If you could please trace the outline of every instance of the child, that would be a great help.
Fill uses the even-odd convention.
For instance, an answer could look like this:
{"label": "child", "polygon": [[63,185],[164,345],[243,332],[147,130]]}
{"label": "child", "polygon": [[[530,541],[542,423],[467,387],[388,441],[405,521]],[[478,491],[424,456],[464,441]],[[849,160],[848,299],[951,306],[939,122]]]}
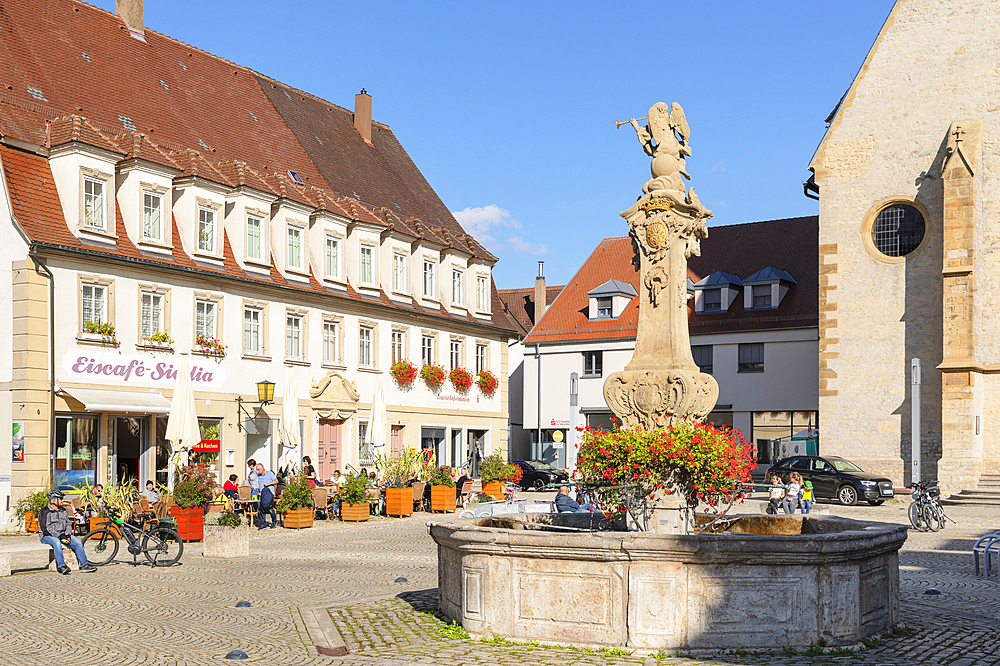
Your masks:
{"label": "child", "polygon": [[813,503],[812,486],[812,482],[807,480],[803,485],[801,507],[801,514],[809,514]]}
{"label": "child", "polygon": [[771,480],[771,486],[769,490],[769,504],[767,508],[767,513],[771,515],[775,515],[778,513],[778,509],[785,494],[784,486],[782,484],[780,477],[776,475],[772,475]]}
{"label": "child", "polygon": [[790,482],[787,488],[785,498],[782,502],[782,507],[786,515],[793,515],[798,505],[800,497],[800,491],[802,486],[803,480],[801,476],[798,472],[792,472],[790,476]]}

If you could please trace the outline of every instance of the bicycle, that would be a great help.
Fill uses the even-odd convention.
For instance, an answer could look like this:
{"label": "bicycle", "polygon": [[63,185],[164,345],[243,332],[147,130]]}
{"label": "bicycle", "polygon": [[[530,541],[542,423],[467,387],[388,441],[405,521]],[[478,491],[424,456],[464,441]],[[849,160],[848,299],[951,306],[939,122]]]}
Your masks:
{"label": "bicycle", "polygon": [[144,554],[154,568],[170,566],[178,562],[183,552],[183,541],[177,532],[171,528],[156,522],[150,527],[142,526],[123,521],[118,510],[112,507],[105,507],[109,522],[103,527],[87,533],[82,539],[88,561],[96,566],[101,566],[113,560],[119,550],[119,539],[115,531],[115,527],[128,544],[127,551],[133,555],[133,565],[137,565],[136,558],[140,553]]}
{"label": "bicycle", "polygon": [[926,482],[919,482],[911,484],[912,494],[912,500],[907,513],[912,526],[919,531],[929,531],[936,532],[945,527],[947,517],[940,502],[940,490],[936,481]]}

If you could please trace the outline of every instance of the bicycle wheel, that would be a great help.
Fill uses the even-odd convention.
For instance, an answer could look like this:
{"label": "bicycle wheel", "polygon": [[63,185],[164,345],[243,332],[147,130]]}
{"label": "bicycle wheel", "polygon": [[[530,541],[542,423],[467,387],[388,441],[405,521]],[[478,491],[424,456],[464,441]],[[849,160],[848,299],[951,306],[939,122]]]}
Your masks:
{"label": "bicycle wheel", "polygon": [[938,529],[943,529],[946,524],[946,517],[944,513],[943,507],[939,504],[935,502],[933,505],[934,509],[934,516],[938,523]]}
{"label": "bicycle wheel", "polygon": [[908,511],[909,520],[913,528],[919,531],[927,531],[923,520],[923,513],[921,505],[914,502],[910,504]]}
{"label": "bicycle wheel", "polygon": [[937,519],[937,511],[933,504],[928,504],[923,507],[922,517],[928,529],[933,532],[937,532],[940,528],[940,525]]}
{"label": "bicycle wheel", "polygon": [[144,534],[142,544],[142,550],[147,558],[154,567],[164,567],[174,565],[180,558],[183,551],[183,542],[177,532],[169,528],[160,526],[155,528]]}
{"label": "bicycle wheel", "polygon": [[103,528],[89,532],[81,538],[86,556],[89,563],[98,566],[104,565],[113,560],[117,553],[119,546],[119,542],[117,536],[109,529]]}

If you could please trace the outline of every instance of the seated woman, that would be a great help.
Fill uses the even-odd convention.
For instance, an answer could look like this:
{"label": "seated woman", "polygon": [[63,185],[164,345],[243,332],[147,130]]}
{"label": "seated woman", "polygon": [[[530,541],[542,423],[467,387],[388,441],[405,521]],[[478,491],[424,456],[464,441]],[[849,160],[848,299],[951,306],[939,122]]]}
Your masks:
{"label": "seated woman", "polygon": [[228,498],[232,500],[238,499],[238,489],[239,491],[238,476],[235,474],[231,474],[223,486],[224,495]]}

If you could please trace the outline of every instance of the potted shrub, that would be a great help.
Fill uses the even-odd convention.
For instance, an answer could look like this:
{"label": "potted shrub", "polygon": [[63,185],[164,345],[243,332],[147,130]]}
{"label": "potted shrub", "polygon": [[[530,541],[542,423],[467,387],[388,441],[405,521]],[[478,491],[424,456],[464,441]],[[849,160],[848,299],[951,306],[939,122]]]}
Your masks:
{"label": "potted shrub", "polygon": [[349,476],[346,482],[341,485],[339,493],[342,501],[341,510],[341,517],[343,521],[360,522],[367,521],[369,517],[370,506],[365,494],[366,484],[361,478],[354,476]]}
{"label": "potted shrub", "polygon": [[378,456],[376,460],[379,476],[386,482],[386,512],[388,516],[408,516],[413,514],[412,490],[408,482],[419,475],[420,453],[406,449],[391,457]]}
{"label": "potted shrub", "polygon": [[173,494],[173,504],[170,508],[170,516],[175,519],[178,533],[184,541],[194,541],[203,539],[205,508],[213,500],[215,481],[213,473],[202,467],[184,467],[177,470],[178,480],[175,484]]}
{"label": "potted shrub", "polygon": [[410,360],[402,359],[392,364],[390,368],[390,375],[400,389],[410,389],[418,374],[418,368]]}
{"label": "potted shrub", "polygon": [[431,491],[431,508],[432,512],[440,511],[443,512],[454,512],[456,508],[456,499],[455,484],[451,477],[452,469],[450,466],[442,466],[435,468],[430,477]]}
{"label": "potted shrub", "polygon": [[39,490],[19,500],[15,505],[15,513],[18,524],[23,521],[25,527],[25,531],[37,533],[39,529],[37,519],[40,512],[48,503],[47,494],[48,490]]}
{"label": "potted shrub", "polygon": [[283,515],[283,527],[291,529],[299,529],[312,527],[314,518],[312,491],[308,484],[308,480],[305,474],[301,474],[297,477],[292,477],[286,484],[276,505],[277,512]]}
{"label": "potted shrub", "polygon": [[207,517],[204,527],[203,556],[211,558],[226,558],[245,557],[249,556],[250,530],[247,526],[243,526],[241,517],[234,512],[230,511],[219,514],[212,514]]}
{"label": "potted shrub", "polygon": [[473,384],[473,376],[471,372],[464,368],[458,367],[451,370],[449,374],[449,380],[456,391],[462,393],[467,393],[471,388]]}
{"label": "potted shrub", "polygon": [[426,364],[420,369],[420,378],[424,381],[425,385],[433,391],[439,390],[445,381],[447,374],[444,367],[440,365]]}
{"label": "potted shrub", "polygon": [[492,397],[499,386],[499,381],[495,375],[489,370],[481,370],[477,375],[476,383],[481,393],[488,397]]}
{"label": "potted shrub", "polygon": [[518,482],[521,477],[521,469],[515,465],[507,464],[502,458],[499,451],[488,456],[481,462],[479,467],[482,483],[482,493],[496,497],[499,501],[504,499],[504,481]]}
{"label": "potted shrub", "polygon": [[84,492],[84,501],[91,504],[96,509],[98,516],[89,518],[89,526],[91,530],[97,529],[108,526],[115,535],[121,538],[121,534],[117,525],[109,521],[105,507],[110,507],[116,508],[122,521],[127,521],[131,518],[133,511],[133,499],[137,492],[138,484],[136,478],[128,478],[121,481],[118,485],[110,484],[106,487],[99,499],[95,496],[93,488],[87,487]]}

